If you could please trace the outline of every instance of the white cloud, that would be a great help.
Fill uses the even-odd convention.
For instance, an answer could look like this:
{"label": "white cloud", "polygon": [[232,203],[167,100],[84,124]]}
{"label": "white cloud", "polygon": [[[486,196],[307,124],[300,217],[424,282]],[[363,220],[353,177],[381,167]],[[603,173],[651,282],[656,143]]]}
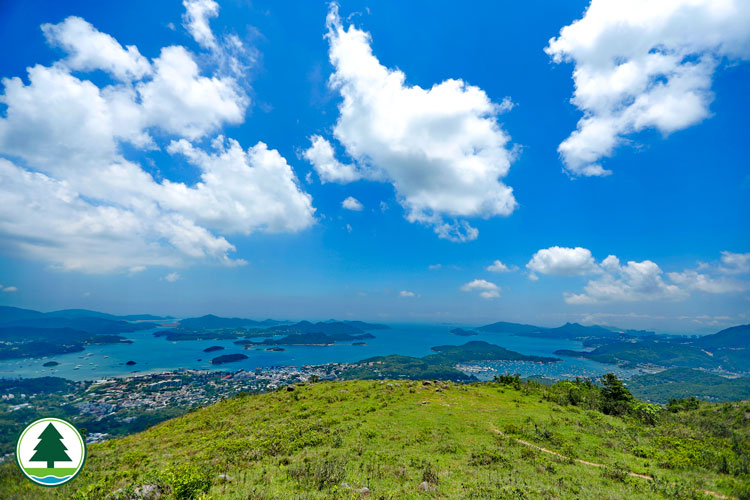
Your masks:
{"label": "white cloud", "polygon": [[750,3],[743,0],[669,0],[658,2],[643,0],[620,2],[605,0],[592,0],[583,17],[562,29],[559,36],[551,39],[545,50],[557,63],[569,61],[574,63],[575,92],[571,102],[584,112],[576,130],[558,148],[567,169],[573,175],[606,175],[611,173],[599,164],[602,158],[611,156],[627,135],[649,128],[655,128],[665,135],[698,123],[710,115],[709,106],[713,98],[711,87],[713,73],[723,58],[736,59],[750,59]]}
{"label": "white cloud", "polygon": [[14,286],[10,286],[6,287],[1,287],[3,292],[7,292],[10,293],[18,291],[18,288]]}
{"label": "white cloud", "polygon": [[363,205],[355,198],[350,196],[343,200],[342,205],[344,209],[355,211],[359,211],[363,210]]}
{"label": "white cloud", "polygon": [[488,271],[498,273],[504,273],[516,271],[518,268],[515,266],[508,266],[499,260],[495,260],[495,261],[485,269]]}
{"label": "white cloud", "polygon": [[148,124],[157,126],[171,133],[194,139],[216,130],[223,124],[237,124],[242,122],[249,100],[233,78],[228,76],[217,76],[209,77],[201,76],[199,68],[192,55],[184,47],[173,46],[162,49],[160,56],[154,62],[155,74],[152,80],[137,84],[137,90],[142,102],[143,113]]}
{"label": "white cloud", "polygon": [[[249,101],[235,79],[220,68],[205,76],[195,57],[183,47],[166,47],[152,63],[145,61],[134,46],[123,50],[117,41],[78,18],[70,18],[57,25],[44,25],[49,40],[69,52],[69,56],[49,67],[38,65],[28,68],[28,85],[19,78],[5,78],[0,102],[7,107],[0,121],[0,157],[0,190],[0,230],[8,252],[46,261],[63,269],[97,273],[138,269],[156,265],[175,266],[206,259],[234,266],[245,262],[228,257],[235,248],[223,236],[238,233],[299,231],[314,223],[311,197],[302,191],[292,170],[281,155],[260,142],[246,151],[235,141],[219,136],[212,144],[213,151],[202,151],[187,141],[202,138],[228,124],[242,123]],[[137,163],[125,159],[121,152],[123,142],[141,150],[158,149],[164,140],[171,141],[167,152],[184,155],[198,168],[199,180],[193,185],[166,179],[158,182]],[[136,80],[99,86],[70,72],[74,70],[104,69],[116,78]]]}
{"label": "white cloud", "polygon": [[126,81],[140,79],[151,73],[151,66],[147,59],[143,57],[135,46],[129,45],[125,49],[112,37],[95,29],[91,24],[79,17],[72,16],[57,25],[45,24],[40,26],[50,45],[60,46],[69,55],[62,61],[65,65],[74,70],[86,71],[99,70],[106,71],[119,80]]}
{"label": "white cloud", "polygon": [[496,298],[500,297],[500,287],[493,283],[482,279],[476,279],[461,286],[461,290],[466,292],[475,291],[480,291],[479,295],[483,298],[488,299]]}
{"label": "white cloud", "polygon": [[218,16],[219,6],[214,0],[183,0],[183,5],[186,11],[183,17],[184,26],[194,39],[202,46],[206,48],[214,48],[217,44],[216,39],[209,25],[209,19]]}
{"label": "white cloud", "polygon": [[311,146],[303,152],[304,158],[312,164],[322,183],[328,182],[347,183],[361,179],[363,174],[353,165],[340,163],[335,157],[333,149],[329,141],[318,135],[311,136]]}
{"label": "white cloud", "polygon": [[[691,292],[698,292],[716,294],[741,293],[750,289],[750,283],[724,276],[724,268],[716,264],[702,264],[696,269],[687,269],[677,272],[670,272],[665,274],[657,264],[649,260],[639,262],[629,261],[624,267],[616,256],[610,255],[597,265],[591,259],[591,264],[595,266],[600,276],[589,281],[584,287],[583,293],[564,293],[565,301],[570,304],[588,304],[614,302],[629,302],[649,300],[680,300],[688,298]],[[727,253],[722,251],[722,257]]]}
{"label": "white cloud", "polygon": [[721,262],[722,264],[721,271],[728,274],[745,274],[750,273],[750,253],[735,253],[727,251],[721,251]]}
{"label": "white cloud", "polygon": [[167,149],[171,154],[181,154],[202,171],[201,182],[191,189],[181,183],[164,182],[164,191],[159,202],[164,206],[190,216],[200,224],[227,234],[250,234],[258,230],[273,233],[298,231],[308,227],[314,222],[311,196],[300,190],[294,172],[283,157],[275,150],[270,150],[262,141],[244,152],[238,141],[220,136],[212,142],[216,153],[211,154],[195,147],[184,139],[172,142]]}
{"label": "white cloud", "polygon": [[[533,273],[552,275],[567,276],[583,275],[598,272],[599,270],[590,251],[581,247],[570,248],[564,247],[554,246],[549,248],[540,250],[536,252],[526,266]],[[533,280],[536,276],[532,274],[531,276]]]}
{"label": "white cloud", "polygon": [[689,290],[694,290],[708,293],[719,294],[744,291],[745,287],[739,282],[725,278],[716,278],[704,273],[700,273],[695,270],[686,270],[682,272],[670,272],[668,275],[671,281]]}
{"label": "white cloud", "polygon": [[419,295],[411,291],[409,291],[403,290],[399,292],[399,296],[403,298],[414,298],[419,296]]}
{"label": "white cloud", "polygon": [[167,274],[163,279],[168,282],[175,282],[181,278],[180,274],[176,272],[172,272],[172,273]]}
{"label": "white cloud", "polygon": [[329,81],[331,88],[338,91],[343,99],[339,107],[339,117],[332,133],[358,167],[344,165],[334,159],[331,148],[315,138],[306,156],[326,179],[344,183],[349,178],[384,179],[393,184],[400,204],[405,208],[407,220],[431,226],[440,237],[456,241],[467,241],[477,238],[478,231],[463,219],[474,217],[485,218],[510,215],[517,205],[511,189],[499,180],[507,174],[515,153],[508,148],[509,136],[498,126],[497,115],[509,106],[494,104],[484,91],[461,80],[448,79],[427,89],[408,85],[403,72],[384,67],[372,53],[369,34],[352,26],[344,29],[334,3],[327,18],[330,60],[335,70]]}
{"label": "white cloud", "polygon": [[626,266],[621,266],[618,259],[610,254],[602,263],[602,267],[605,271],[601,277],[590,281],[584,287],[585,294],[565,294],[565,301],[570,304],[588,304],[602,302],[627,302],[647,300],[676,300],[686,298],[686,292],[675,285],[665,283],[662,277],[663,272],[658,265],[651,261],[647,260],[641,262],[629,261]]}

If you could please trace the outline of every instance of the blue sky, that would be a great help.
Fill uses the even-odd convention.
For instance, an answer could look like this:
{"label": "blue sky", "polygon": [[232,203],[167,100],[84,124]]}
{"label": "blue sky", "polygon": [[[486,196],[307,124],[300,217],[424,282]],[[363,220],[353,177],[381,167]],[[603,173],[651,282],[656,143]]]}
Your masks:
{"label": "blue sky", "polygon": [[[667,12],[631,9],[652,23],[647,28],[603,2],[488,2],[461,9],[446,2],[296,3],[194,0],[182,2],[131,2],[119,5],[88,2],[4,2],[0,8],[2,98],[0,107],[0,263],[1,303],[45,310],[74,307],[120,312],[324,319],[328,317],[473,324],[502,320],[551,325],[572,321],[701,333],[750,321],[750,170],[746,154],[750,74],[746,5],[729,3],[737,12],[713,12],[709,4]],[[334,153],[330,157],[310,148],[315,137]]]}

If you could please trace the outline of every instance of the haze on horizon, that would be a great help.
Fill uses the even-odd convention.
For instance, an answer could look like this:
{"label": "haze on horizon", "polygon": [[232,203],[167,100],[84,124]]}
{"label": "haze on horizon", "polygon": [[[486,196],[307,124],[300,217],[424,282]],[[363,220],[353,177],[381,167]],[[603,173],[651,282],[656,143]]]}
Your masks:
{"label": "haze on horizon", "polygon": [[678,333],[708,333],[750,321],[750,170],[745,149],[750,132],[750,4],[737,0],[723,2],[674,0],[657,9],[644,0],[621,7],[607,0],[457,7],[429,2],[306,2],[289,9],[277,3],[200,0],[148,3],[141,0],[120,5],[79,2],[4,2],[0,7],[0,151],[0,304],[45,311],[80,307],[116,314],[147,313],[180,316],[214,315],[297,320],[348,319],[474,325],[508,321],[555,327],[567,321]]}

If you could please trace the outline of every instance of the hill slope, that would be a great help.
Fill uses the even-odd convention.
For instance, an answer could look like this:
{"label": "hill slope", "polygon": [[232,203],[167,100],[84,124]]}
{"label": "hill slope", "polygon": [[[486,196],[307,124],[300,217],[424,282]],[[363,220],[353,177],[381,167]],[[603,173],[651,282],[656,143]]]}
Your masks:
{"label": "hill slope", "polygon": [[[211,499],[356,499],[366,487],[372,498],[425,499],[584,498],[635,499],[672,498],[704,498],[703,489],[738,495],[748,480],[748,404],[701,405],[695,410],[665,414],[653,428],[630,419],[611,416],[585,408],[579,392],[587,388],[567,382],[551,388],[510,378],[508,385],[362,381],[319,383],[257,396],[243,395],[163,423],[139,434],[90,446],[86,466],[78,478],[59,488],[40,488],[24,480],[13,462],[0,466],[0,497],[7,500],[34,498],[74,498],[79,499],[134,498],[133,489],[156,484],[165,494],[162,498],[200,498],[199,491],[207,491]],[[569,458],[550,454],[530,444],[561,453]],[[629,476],[628,471],[658,479]],[[228,474],[231,479],[223,483],[218,474]],[[579,406],[565,405],[565,401],[577,401]]]}

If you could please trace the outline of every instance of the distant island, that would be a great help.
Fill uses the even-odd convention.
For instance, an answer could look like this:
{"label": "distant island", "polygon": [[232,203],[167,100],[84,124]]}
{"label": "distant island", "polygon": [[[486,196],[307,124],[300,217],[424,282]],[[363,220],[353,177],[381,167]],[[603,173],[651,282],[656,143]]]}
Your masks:
{"label": "distant island", "polygon": [[[297,345],[318,344],[318,342],[303,341],[301,336],[325,334],[332,337],[334,341],[348,340],[346,336],[350,336],[349,340],[356,340],[360,338],[375,338],[365,331],[388,329],[387,325],[372,324],[359,321],[330,321],[314,323],[306,321],[291,324],[269,320],[261,322],[238,318],[224,318],[211,315],[191,320],[182,320],[176,328],[162,330],[154,332],[154,337],[164,337],[169,341],[218,340],[227,340],[238,339],[234,343],[240,345],[249,345],[254,343],[246,339],[278,337],[285,336],[289,337],[281,343],[288,343],[294,341]],[[317,340],[326,341],[322,336]],[[269,342],[273,344],[279,342]]]}
{"label": "distant island", "polygon": [[227,354],[214,358],[209,362],[212,364],[217,365],[244,360],[244,359],[248,359],[248,356],[241,354]]}
{"label": "distant island", "polygon": [[321,333],[305,333],[303,334],[295,334],[289,335],[280,339],[269,339],[259,342],[247,342],[246,347],[257,345],[331,345],[337,342],[343,341],[362,340],[375,338],[372,334],[366,333],[359,335],[352,335],[344,333],[329,334]]}
{"label": "distant island", "polygon": [[154,328],[157,324],[144,322],[136,323],[127,321],[117,316],[79,309],[67,310],[44,313],[38,311],[4,306],[0,306],[0,338],[3,342],[0,346],[0,360],[34,358],[83,351],[86,345],[129,343],[133,342],[119,334]]}
{"label": "distant island", "polygon": [[211,346],[202,350],[204,352],[208,353],[226,349],[222,346]]}
{"label": "distant island", "polygon": [[472,361],[499,360],[511,360],[549,363],[561,361],[557,358],[534,356],[528,356],[482,341],[473,341],[459,346],[446,345],[433,347],[432,350],[438,353],[419,358],[400,355],[379,356],[370,358],[357,362],[343,372],[341,378],[346,379],[382,379],[395,378],[418,379],[436,379],[458,381],[473,381],[477,379],[455,368],[456,364]]}
{"label": "distant island", "polygon": [[479,334],[475,331],[471,330],[467,330],[460,328],[455,328],[449,331],[451,332],[449,333],[459,336],[467,337],[470,336],[476,336]]}

